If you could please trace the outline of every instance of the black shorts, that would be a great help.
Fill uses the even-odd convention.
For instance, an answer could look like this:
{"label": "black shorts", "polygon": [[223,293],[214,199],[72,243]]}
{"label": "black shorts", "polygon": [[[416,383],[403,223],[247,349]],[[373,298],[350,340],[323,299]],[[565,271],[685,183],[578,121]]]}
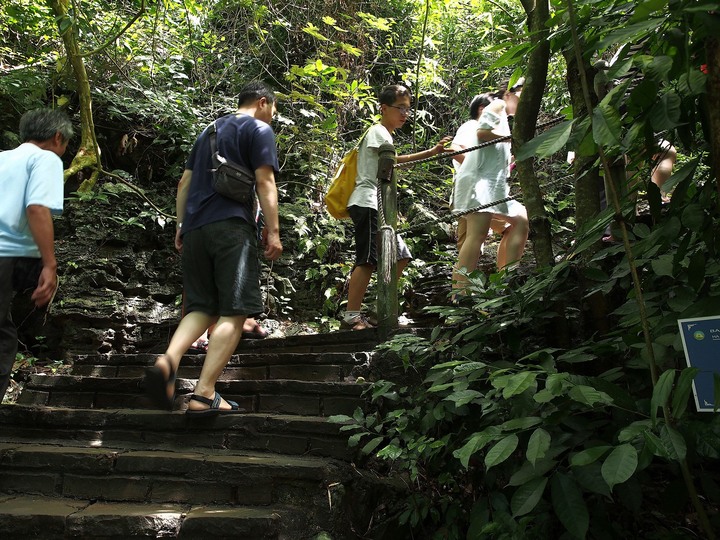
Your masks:
{"label": "black shorts", "polygon": [[[372,208],[355,206],[348,206],[348,211],[353,222],[355,230],[356,254],[355,266],[368,265],[377,266],[377,225],[378,215],[377,210]],[[411,253],[401,237],[397,234],[397,260],[408,259],[412,259]]]}
{"label": "black shorts", "polygon": [[183,245],[182,260],[186,312],[198,311],[213,316],[254,316],[262,313],[263,307],[260,286],[260,263],[258,257],[258,243],[255,227],[241,218],[231,218],[202,226],[183,235]]}

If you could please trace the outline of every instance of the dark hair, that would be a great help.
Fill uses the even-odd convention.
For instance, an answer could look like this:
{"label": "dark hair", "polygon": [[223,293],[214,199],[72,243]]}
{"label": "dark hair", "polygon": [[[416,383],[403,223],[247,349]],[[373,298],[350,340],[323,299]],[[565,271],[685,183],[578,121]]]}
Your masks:
{"label": "dark hair", "polygon": [[34,141],[45,141],[51,139],[59,132],[63,138],[63,142],[67,141],[73,136],[73,129],[72,124],[66,113],[60,110],[48,109],[37,109],[26,112],[21,118],[19,126],[20,137],[23,142]]}
{"label": "dark hair", "polygon": [[477,119],[479,115],[479,111],[480,107],[484,107],[490,104],[491,101],[493,101],[494,97],[491,93],[484,93],[475,96],[471,101],[469,109],[470,117],[472,119]]}
{"label": "dark hair", "polygon": [[383,88],[379,95],[378,100],[380,104],[393,105],[398,97],[411,97],[410,91],[404,86],[400,85],[390,85]]}
{"label": "dark hair", "polygon": [[248,105],[264,97],[270,105],[275,102],[276,98],[275,94],[267,84],[259,81],[254,81],[244,86],[241,90],[238,97],[238,107]]}

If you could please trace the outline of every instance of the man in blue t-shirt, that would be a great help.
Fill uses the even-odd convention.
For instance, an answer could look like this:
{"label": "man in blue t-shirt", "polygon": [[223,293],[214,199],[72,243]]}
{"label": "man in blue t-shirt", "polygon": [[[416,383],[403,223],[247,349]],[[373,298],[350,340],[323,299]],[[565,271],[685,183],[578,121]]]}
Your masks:
{"label": "man in blue t-shirt", "polygon": [[53,297],[57,284],[57,265],[54,249],[54,231],[52,215],[61,213],[63,208],[63,165],[61,160],[73,132],[72,124],[66,114],[58,110],[38,109],[23,114],[20,123],[20,137],[23,143],[13,150],[0,152],[0,268],[0,402],[6,393],[17,350],[17,331],[11,319],[11,308],[14,292],[32,291],[31,298],[38,307],[48,304]]}
{"label": "man in blue t-shirt", "polygon": [[[216,382],[239,343],[246,318],[263,312],[259,278],[258,241],[253,200],[242,203],[218,194],[213,187],[213,163],[209,130],[205,129],[195,142],[179,185],[176,205],[178,224],[175,245],[182,253],[182,261],[186,312],[167,349],[146,372],[146,385],[149,396],[158,407],[172,409],[175,390],[175,375],[182,356],[210,325],[215,325],[199,379],[188,404],[187,414],[201,416],[241,412],[237,403],[223,399],[215,390]],[[225,160],[239,164],[254,172],[256,193],[265,219],[261,240],[265,258],[274,262],[281,254],[275,174],[279,172],[275,137],[270,123],[276,111],[275,94],[264,83],[254,82],[244,87],[239,96],[237,112],[216,120],[216,150]]]}

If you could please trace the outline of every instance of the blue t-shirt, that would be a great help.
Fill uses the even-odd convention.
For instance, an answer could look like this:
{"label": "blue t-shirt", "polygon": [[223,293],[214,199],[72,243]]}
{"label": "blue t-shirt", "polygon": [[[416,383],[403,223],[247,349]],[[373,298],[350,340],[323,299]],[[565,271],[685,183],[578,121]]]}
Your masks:
{"label": "blue t-shirt", "polygon": [[27,219],[26,208],[30,205],[39,205],[49,208],[52,214],[62,213],[64,185],[62,160],[54,153],[43,149],[32,143],[25,143],[12,150],[0,152],[0,219],[0,257],[40,257],[40,253],[31,233]]}
{"label": "blue t-shirt", "polygon": [[[207,127],[196,140],[185,167],[193,171],[182,229],[183,234],[207,224],[238,216],[251,224],[256,224],[252,201],[243,204],[216,193],[212,186],[212,173],[213,165],[210,147],[210,140]],[[268,124],[249,115],[237,113],[225,116],[215,121],[217,133],[216,143],[219,154],[226,159],[237,163],[254,171],[263,165],[270,165],[277,174],[279,167],[274,132]]]}

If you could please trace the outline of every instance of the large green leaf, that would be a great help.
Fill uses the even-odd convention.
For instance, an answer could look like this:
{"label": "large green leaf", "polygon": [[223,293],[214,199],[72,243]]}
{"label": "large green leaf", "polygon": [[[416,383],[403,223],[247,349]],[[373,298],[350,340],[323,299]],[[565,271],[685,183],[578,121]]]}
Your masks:
{"label": "large green leaf", "polygon": [[594,462],[608,452],[613,446],[596,446],[582,451],[575,454],[570,458],[570,463],[572,467],[576,467],[585,466]]}
{"label": "large green leaf", "polygon": [[516,434],[511,434],[502,439],[489,449],[484,460],[486,468],[488,469],[503,462],[514,452],[518,445],[519,440]]}
{"label": "large green leaf", "polygon": [[592,129],[593,133],[593,140],[599,145],[605,147],[619,147],[621,142],[621,121],[619,113],[617,109],[605,104],[603,105],[598,105],[593,111]]}
{"label": "large green leaf", "polygon": [[498,437],[500,430],[495,427],[491,427],[481,431],[483,432],[474,433],[462,447],[453,452],[453,456],[458,459],[465,468],[468,468],[469,464],[469,459],[477,452],[486,446],[490,442]]}
{"label": "large green leaf", "polygon": [[650,123],[654,131],[663,131],[673,129],[680,123],[682,102],[680,97],[674,91],[669,91],[661,96],[659,100],[655,103],[650,111],[649,116]]}
{"label": "large green leaf", "polygon": [[613,30],[609,33],[597,44],[596,49],[601,50],[618,43],[629,43],[637,41],[638,37],[647,35],[647,33],[660,27],[664,23],[664,18],[654,18],[639,22],[629,25],[625,24]]}
{"label": "large green leaf", "polygon": [[553,476],[551,483],[551,495],[553,508],[560,521],[565,527],[572,537],[582,539],[586,537],[589,525],[589,513],[580,488],[572,478],[562,473],[558,473]]}
{"label": "large green leaf", "polygon": [[586,385],[575,385],[568,393],[570,398],[578,402],[591,406],[596,403],[611,404],[613,401],[611,397],[605,393],[598,391],[594,388]]}
{"label": "large green leaf", "polygon": [[471,402],[482,395],[480,392],[473,390],[463,390],[455,392],[444,398],[445,401],[450,401],[454,402],[457,407],[467,404]]}
{"label": "large green leaf", "polygon": [[670,426],[662,425],[660,431],[660,438],[667,451],[670,458],[679,461],[681,461],[685,459],[687,452],[687,447],[684,438],[680,432]]}
{"label": "large green leaf", "polygon": [[528,445],[526,453],[526,456],[529,462],[535,465],[538,459],[544,458],[551,443],[551,436],[546,430],[539,428],[533,432],[528,441]]}
{"label": "large green leaf", "polygon": [[515,395],[520,394],[529,388],[535,383],[538,372],[531,372],[525,371],[516,374],[510,377],[503,391],[503,398],[507,399]]}
{"label": "large green leaf", "polygon": [[654,387],[651,402],[651,418],[654,426],[657,418],[657,408],[665,405],[668,400],[672,390],[675,378],[675,370],[669,369],[662,373]]}
{"label": "large green leaf", "polygon": [[679,419],[683,416],[689,402],[689,398],[692,388],[692,384],[695,377],[700,370],[694,367],[689,367],[684,369],[681,373],[675,388],[672,401],[672,414],[675,419]]}
{"label": "large green leaf", "polygon": [[549,157],[562,149],[566,144],[570,135],[575,120],[563,122],[544,132],[526,143],[520,147],[515,156],[517,161],[521,161],[529,158],[536,154],[539,157]]}
{"label": "large green leaf", "polygon": [[531,480],[527,483],[520,486],[515,492],[511,500],[511,508],[513,517],[522,516],[532,511],[541,499],[548,480],[545,476]]}
{"label": "large green leaf", "polygon": [[616,485],[625,482],[635,473],[638,463],[638,455],[636,450],[631,444],[623,444],[616,447],[605,460],[602,466],[601,471],[603,478],[606,482],[611,490]]}

